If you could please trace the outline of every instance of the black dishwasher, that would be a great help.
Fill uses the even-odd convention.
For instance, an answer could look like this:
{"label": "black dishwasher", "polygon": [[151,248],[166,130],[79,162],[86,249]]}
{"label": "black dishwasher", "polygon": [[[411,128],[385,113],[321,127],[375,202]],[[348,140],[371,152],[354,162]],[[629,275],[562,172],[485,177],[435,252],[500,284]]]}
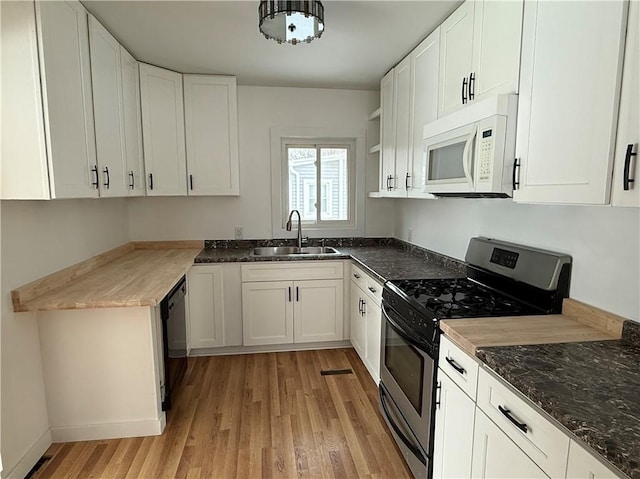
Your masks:
{"label": "black dishwasher", "polygon": [[162,411],[171,410],[172,402],[178,385],[185,373],[187,364],[185,297],[187,289],[185,276],[178,282],[160,303],[163,335],[164,369],[165,384],[162,400]]}

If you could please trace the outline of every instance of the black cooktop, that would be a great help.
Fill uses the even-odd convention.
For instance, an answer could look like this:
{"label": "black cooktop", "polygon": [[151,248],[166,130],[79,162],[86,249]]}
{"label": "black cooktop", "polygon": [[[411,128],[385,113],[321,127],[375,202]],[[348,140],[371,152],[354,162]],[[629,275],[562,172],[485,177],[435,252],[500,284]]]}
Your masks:
{"label": "black cooktop", "polygon": [[483,286],[467,278],[452,278],[450,279],[431,279],[397,280],[390,281],[411,303],[420,310],[427,311],[430,317],[442,319],[521,315],[540,314],[538,310],[513,298]]}

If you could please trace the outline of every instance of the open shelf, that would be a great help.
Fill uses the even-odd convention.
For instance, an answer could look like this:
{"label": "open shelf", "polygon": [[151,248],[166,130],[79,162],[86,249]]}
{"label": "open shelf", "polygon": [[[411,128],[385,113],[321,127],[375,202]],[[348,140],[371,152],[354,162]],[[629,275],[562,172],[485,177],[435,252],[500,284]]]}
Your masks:
{"label": "open shelf", "polygon": [[368,119],[370,120],[374,120],[380,117],[381,113],[381,108],[379,108],[377,109],[369,115]]}

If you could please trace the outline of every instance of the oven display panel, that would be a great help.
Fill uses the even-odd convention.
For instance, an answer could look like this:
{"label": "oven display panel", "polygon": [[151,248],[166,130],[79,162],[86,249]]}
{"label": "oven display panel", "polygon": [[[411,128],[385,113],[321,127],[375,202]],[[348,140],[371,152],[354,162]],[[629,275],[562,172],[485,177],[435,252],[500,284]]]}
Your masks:
{"label": "oven display panel", "polygon": [[498,248],[494,248],[490,260],[490,262],[512,269],[515,269],[519,255],[519,253],[505,250]]}

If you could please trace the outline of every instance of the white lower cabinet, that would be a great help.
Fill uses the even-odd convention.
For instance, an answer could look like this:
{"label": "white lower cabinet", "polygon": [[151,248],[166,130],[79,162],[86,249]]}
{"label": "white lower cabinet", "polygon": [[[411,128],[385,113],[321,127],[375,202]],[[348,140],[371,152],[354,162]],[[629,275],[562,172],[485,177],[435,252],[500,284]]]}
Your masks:
{"label": "white lower cabinet", "polygon": [[474,424],[476,411],[475,402],[439,368],[438,373],[438,402],[435,414],[435,429],[433,463],[433,479],[469,479],[471,475],[471,470]]}
{"label": "white lower cabinet", "polygon": [[350,298],[350,342],[358,354],[361,358],[365,357],[366,325],[366,317],[362,315],[362,290],[358,287],[356,283],[351,281]]}
{"label": "white lower cabinet", "polygon": [[293,330],[293,281],[274,281],[272,282],[263,282],[243,283],[242,288],[243,326],[243,342],[244,346],[253,345],[259,345],[292,343],[294,339]]}
{"label": "white lower cabinet", "polygon": [[570,443],[566,479],[606,479],[618,477],[623,477],[621,473],[613,470],[596,458],[577,442],[572,439]]}
{"label": "white lower cabinet", "polygon": [[507,383],[479,365],[478,360],[461,349],[446,336],[442,336],[440,348],[434,434],[433,475],[434,479],[490,478],[495,479],[521,479],[543,478],[590,479],[624,477],[622,473],[605,464],[586,448],[565,433],[530,401]]}
{"label": "white lower cabinet", "polygon": [[565,473],[570,438],[566,435],[536,409],[530,402],[520,395],[515,393],[500,380],[481,368],[478,377],[477,405],[498,427],[502,429],[517,446],[551,477],[563,477]]}
{"label": "white lower cabinet", "polygon": [[343,340],[343,271],[342,262],[333,262],[321,261],[314,263],[292,262],[288,264],[260,264],[242,265],[242,305],[243,345],[249,346]]}
{"label": "white lower cabinet", "polygon": [[329,341],[340,340],[343,336],[343,327],[342,323],[343,315],[343,279],[338,280],[324,280],[298,281],[294,283],[295,299],[293,303],[294,313],[294,343]]}
{"label": "white lower cabinet", "polygon": [[351,265],[351,278],[350,341],[376,383],[380,381],[380,359],[382,316],[380,304],[381,300],[382,286],[356,266]]}
{"label": "white lower cabinet", "polygon": [[212,265],[194,265],[188,274],[189,308],[189,346],[191,350],[195,349],[242,345],[242,323],[241,298],[240,264],[214,264]]}
{"label": "white lower cabinet", "polygon": [[476,410],[473,444],[472,477],[485,479],[494,478],[514,479],[518,478],[525,479],[539,478],[544,479],[548,477],[519,447],[478,408]]}

